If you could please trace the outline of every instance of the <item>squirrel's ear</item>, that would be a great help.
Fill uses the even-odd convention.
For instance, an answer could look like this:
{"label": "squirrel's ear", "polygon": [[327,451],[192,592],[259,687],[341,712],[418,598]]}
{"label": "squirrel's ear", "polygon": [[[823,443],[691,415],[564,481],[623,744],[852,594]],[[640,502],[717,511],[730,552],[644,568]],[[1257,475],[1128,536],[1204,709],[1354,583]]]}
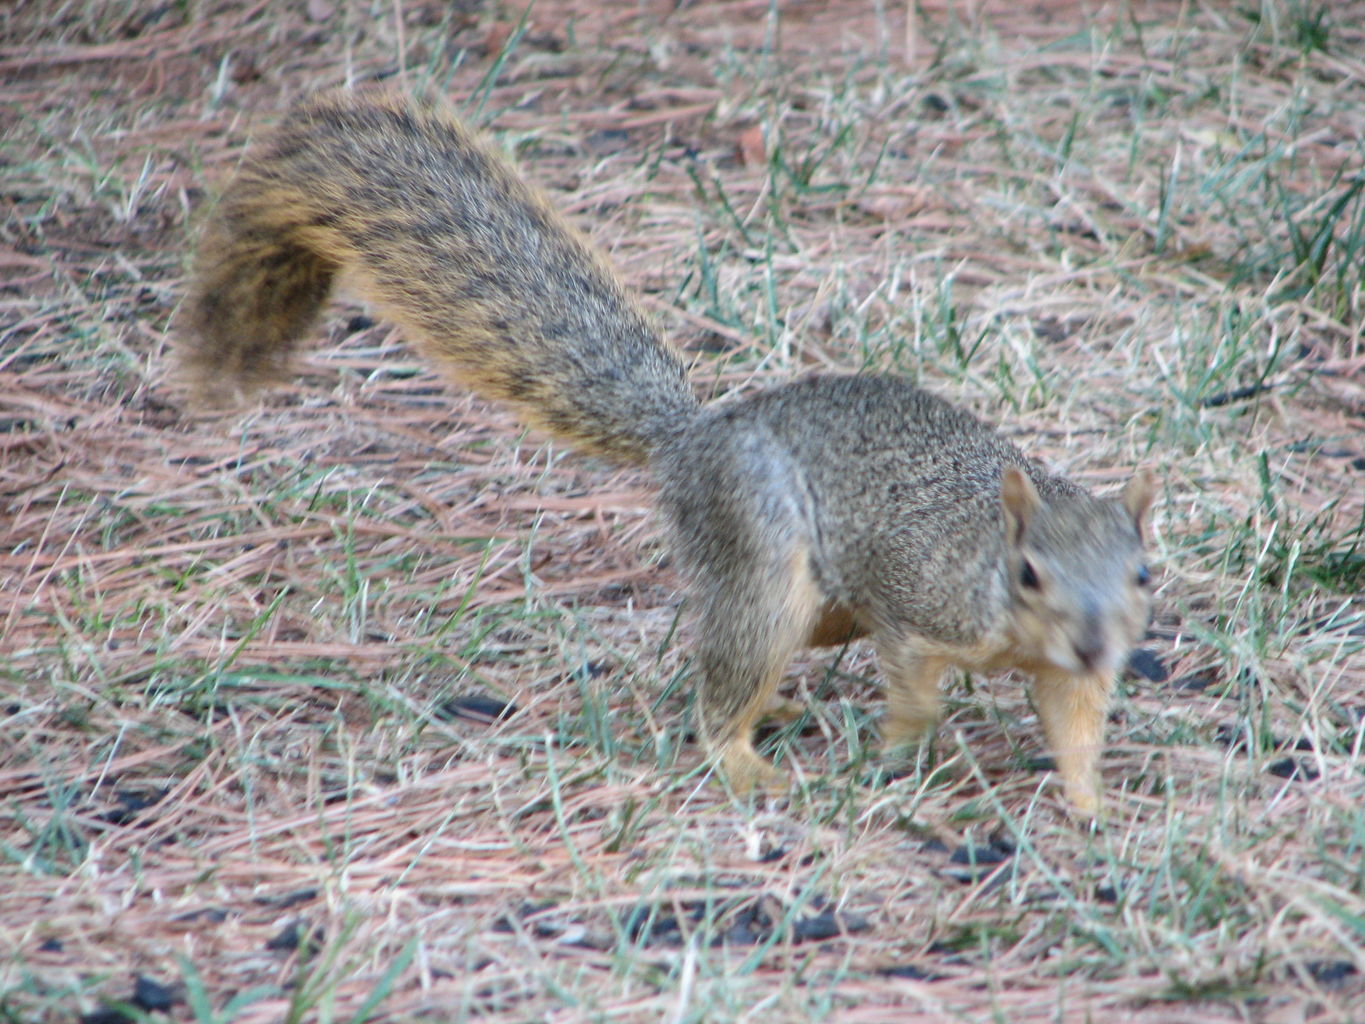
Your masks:
{"label": "squirrel's ear", "polygon": [[1041,503],[1037,490],[1027,475],[1018,467],[1010,466],[1003,471],[1001,481],[1001,501],[1004,514],[1007,541],[1011,544],[1017,544],[1033,518]]}
{"label": "squirrel's ear", "polygon": [[1143,468],[1136,473],[1124,488],[1121,497],[1121,502],[1132,519],[1139,534],[1143,532],[1145,518],[1154,497],[1154,480],[1150,470]]}

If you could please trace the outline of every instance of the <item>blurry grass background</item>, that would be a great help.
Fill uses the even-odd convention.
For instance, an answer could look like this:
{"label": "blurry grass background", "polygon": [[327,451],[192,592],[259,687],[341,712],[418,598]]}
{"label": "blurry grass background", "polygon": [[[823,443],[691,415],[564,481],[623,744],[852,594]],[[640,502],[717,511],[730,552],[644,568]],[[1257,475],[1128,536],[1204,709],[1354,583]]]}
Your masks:
{"label": "blurry grass background", "polygon": [[[145,4],[66,0],[0,10],[0,1022],[322,1020],[1344,1021],[1365,1018],[1365,109],[1365,3],[1277,0],[1127,3],[848,0],[513,4],[338,0]],[[899,372],[989,418],[1027,449],[1101,491],[1150,464],[1162,479],[1151,544],[1160,586],[1143,671],[1126,679],[1110,728],[1108,825],[1092,834],[1061,814],[1023,687],[1011,677],[958,681],[939,737],[917,772],[888,781],[876,771],[877,672],[868,650],[811,651],[792,668],[790,688],[811,710],[765,740],[796,781],[789,801],[735,802],[706,773],[688,731],[687,623],[650,509],[650,481],[561,450],[429,374],[388,326],[343,300],[331,306],[298,381],[231,418],[198,418],[168,384],[166,352],[196,220],[255,132],[313,88],[378,79],[444,94],[495,136],[620,267],[717,396],[816,370]]]}

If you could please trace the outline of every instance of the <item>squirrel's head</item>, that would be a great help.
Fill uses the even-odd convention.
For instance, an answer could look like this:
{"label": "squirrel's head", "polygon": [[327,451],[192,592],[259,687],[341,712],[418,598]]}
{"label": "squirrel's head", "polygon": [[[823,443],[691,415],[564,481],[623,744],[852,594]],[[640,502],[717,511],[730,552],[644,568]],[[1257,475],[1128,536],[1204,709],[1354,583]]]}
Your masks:
{"label": "squirrel's head", "polygon": [[1152,499],[1153,480],[1145,470],[1136,474],[1117,499],[1098,499],[1084,493],[1067,491],[1041,496],[1031,479],[1019,468],[1009,466],[1001,476],[1001,501],[1011,593],[1011,623],[1021,647],[1040,662],[1070,673],[1111,673],[1120,668],[1147,625],[1150,605],[1150,573],[1145,563],[1142,538],[1144,519]]}

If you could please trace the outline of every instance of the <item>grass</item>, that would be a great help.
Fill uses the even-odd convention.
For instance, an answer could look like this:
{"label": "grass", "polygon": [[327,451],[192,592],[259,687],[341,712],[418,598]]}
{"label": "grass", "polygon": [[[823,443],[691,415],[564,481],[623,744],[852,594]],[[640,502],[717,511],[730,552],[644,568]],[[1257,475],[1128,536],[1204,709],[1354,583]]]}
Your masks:
{"label": "grass", "polygon": [[[80,1],[0,13],[0,264],[0,1021],[135,1020],[231,1021],[586,1020],[1353,1020],[1365,1016],[1365,358],[1362,342],[1362,5],[1277,0],[1237,5],[1053,5],[1051,20],[1004,5],[773,4],[758,0],[654,8],[548,0],[525,6],[337,3],[293,10],[225,1],[142,9]],[[389,328],[344,299],[331,307],[296,384],[225,420],[191,416],[167,381],[166,356],[196,218],[258,127],[308,90],[377,76],[443,92],[491,130],[613,260],[692,360],[700,389],[719,397],[813,370],[900,372],[995,421],[1020,444],[1101,491],[1150,464],[1162,480],[1150,539],[1159,589],[1147,648],[1168,678],[1127,677],[1109,731],[1107,824],[1090,832],[1062,815],[1024,689],[1010,678],[962,678],[948,691],[944,728],[919,758],[890,772],[877,755],[878,671],[864,646],[807,652],[789,674],[803,717],[765,732],[765,747],[795,779],[787,800],[736,801],[705,771],[690,733],[689,623],[653,522],[649,480],[562,451],[429,374]]]}

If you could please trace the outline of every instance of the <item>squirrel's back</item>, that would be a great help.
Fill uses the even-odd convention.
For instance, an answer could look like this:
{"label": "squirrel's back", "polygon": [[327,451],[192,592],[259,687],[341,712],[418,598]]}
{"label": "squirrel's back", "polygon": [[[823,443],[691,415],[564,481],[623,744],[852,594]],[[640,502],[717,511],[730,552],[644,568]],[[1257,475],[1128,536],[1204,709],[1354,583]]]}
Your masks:
{"label": "squirrel's back", "polygon": [[498,154],[438,105],[382,93],[323,94],[290,113],[247,157],[205,228],[184,313],[181,362],[190,383],[206,399],[231,388],[248,392],[284,373],[291,348],[314,320],[338,272],[445,372],[485,396],[513,403],[527,420],[574,444],[620,460],[644,462],[662,439],[684,426],[698,407],[683,364],[599,255]]}

